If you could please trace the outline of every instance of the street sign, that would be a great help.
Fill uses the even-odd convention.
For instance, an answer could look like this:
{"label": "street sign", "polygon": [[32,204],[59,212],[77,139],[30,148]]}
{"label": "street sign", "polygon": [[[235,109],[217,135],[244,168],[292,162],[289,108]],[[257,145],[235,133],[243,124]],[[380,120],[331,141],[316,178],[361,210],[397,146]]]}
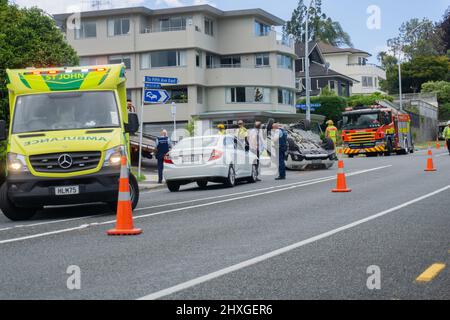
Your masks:
{"label": "street sign", "polygon": [[157,77],[155,77],[151,76],[148,76],[144,77],[144,83],[151,83],[168,84],[178,84],[178,79],[176,78]]}
{"label": "street sign", "polygon": [[167,91],[163,90],[154,90],[144,89],[144,100],[143,98],[144,103],[151,104],[163,104],[167,102],[170,98],[170,96]]}
{"label": "street sign", "polygon": [[162,88],[161,84],[153,83],[145,83],[144,85],[145,89],[160,89]]}
{"label": "street sign", "polygon": [[[315,103],[317,104],[311,104],[310,106],[312,111],[315,111],[316,109],[321,107],[321,104],[319,103]],[[306,104],[297,104],[296,107],[297,109],[306,110],[307,108]]]}

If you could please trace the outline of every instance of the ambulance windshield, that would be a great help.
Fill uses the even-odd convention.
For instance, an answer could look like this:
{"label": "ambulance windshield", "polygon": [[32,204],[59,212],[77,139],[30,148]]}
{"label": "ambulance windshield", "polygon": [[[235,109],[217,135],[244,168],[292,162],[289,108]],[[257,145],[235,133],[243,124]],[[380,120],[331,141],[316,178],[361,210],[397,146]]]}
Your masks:
{"label": "ambulance windshield", "polygon": [[118,108],[115,96],[114,91],[78,91],[76,92],[51,93],[27,95],[18,97],[16,103],[14,114],[13,127],[13,134],[21,133],[84,129],[107,128],[120,127]]}

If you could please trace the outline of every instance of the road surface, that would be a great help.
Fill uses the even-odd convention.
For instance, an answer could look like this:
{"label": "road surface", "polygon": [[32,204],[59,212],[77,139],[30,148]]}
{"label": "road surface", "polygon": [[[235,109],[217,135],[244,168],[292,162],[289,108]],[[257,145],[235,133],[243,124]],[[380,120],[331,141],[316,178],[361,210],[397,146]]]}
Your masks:
{"label": "road surface", "polygon": [[[105,232],[114,226],[114,215],[103,205],[80,206],[48,209],[38,214],[34,220],[21,223],[11,222],[0,215],[0,299],[450,299],[450,157],[440,150],[434,160],[439,172],[425,173],[426,155],[423,151],[407,156],[345,159],[348,186],[354,190],[347,194],[334,194],[329,191],[334,188],[337,168],[323,171],[289,172],[287,181],[275,182],[273,177],[264,177],[264,181],[256,184],[242,184],[230,189],[215,184],[202,191],[194,185],[184,186],[180,193],[169,193],[166,189],[142,193],[139,208],[135,213],[135,224],[145,231],[138,237],[107,237]],[[81,290],[68,290],[68,267],[75,265],[81,269]],[[416,278],[437,262],[446,266],[425,282],[417,282]],[[372,275],[376,275],[376,289],[370,290],[366,284]]]}

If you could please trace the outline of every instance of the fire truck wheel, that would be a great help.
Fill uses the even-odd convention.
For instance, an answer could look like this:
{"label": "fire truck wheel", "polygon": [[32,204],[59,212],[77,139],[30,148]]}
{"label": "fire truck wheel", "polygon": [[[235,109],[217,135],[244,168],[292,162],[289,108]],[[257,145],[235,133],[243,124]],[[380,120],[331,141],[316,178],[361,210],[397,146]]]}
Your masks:
{"label": "fire truck wheel", "polygon": [[353,154],[349,154],[348,157],[350,158],[354,158],[354,155]]}

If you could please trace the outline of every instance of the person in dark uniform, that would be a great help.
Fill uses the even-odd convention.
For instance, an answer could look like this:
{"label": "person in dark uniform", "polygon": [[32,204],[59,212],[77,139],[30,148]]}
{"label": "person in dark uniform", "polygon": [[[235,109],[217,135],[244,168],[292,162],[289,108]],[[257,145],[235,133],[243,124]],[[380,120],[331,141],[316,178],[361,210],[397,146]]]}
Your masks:
{"label": "person in dark uniform", "polygon": [[279,176],[274,180],[285,180],[286,178],[286,168],[285,164],[288,140],[287,142],[287,131],[279,124],[277,123],[273,125],[274,135],[275,135],[273,138],[274,142],[278,142],[278,162]]}
{"label": "person in dark uniform", "polygon": [[164,160],[164,158],[166,155],[170,150],[171,143],[166,130],[162,130],[159,137],[157,138],[156,143],[156,157],[158,164],[158,184],[162,184],[163,180]]}

